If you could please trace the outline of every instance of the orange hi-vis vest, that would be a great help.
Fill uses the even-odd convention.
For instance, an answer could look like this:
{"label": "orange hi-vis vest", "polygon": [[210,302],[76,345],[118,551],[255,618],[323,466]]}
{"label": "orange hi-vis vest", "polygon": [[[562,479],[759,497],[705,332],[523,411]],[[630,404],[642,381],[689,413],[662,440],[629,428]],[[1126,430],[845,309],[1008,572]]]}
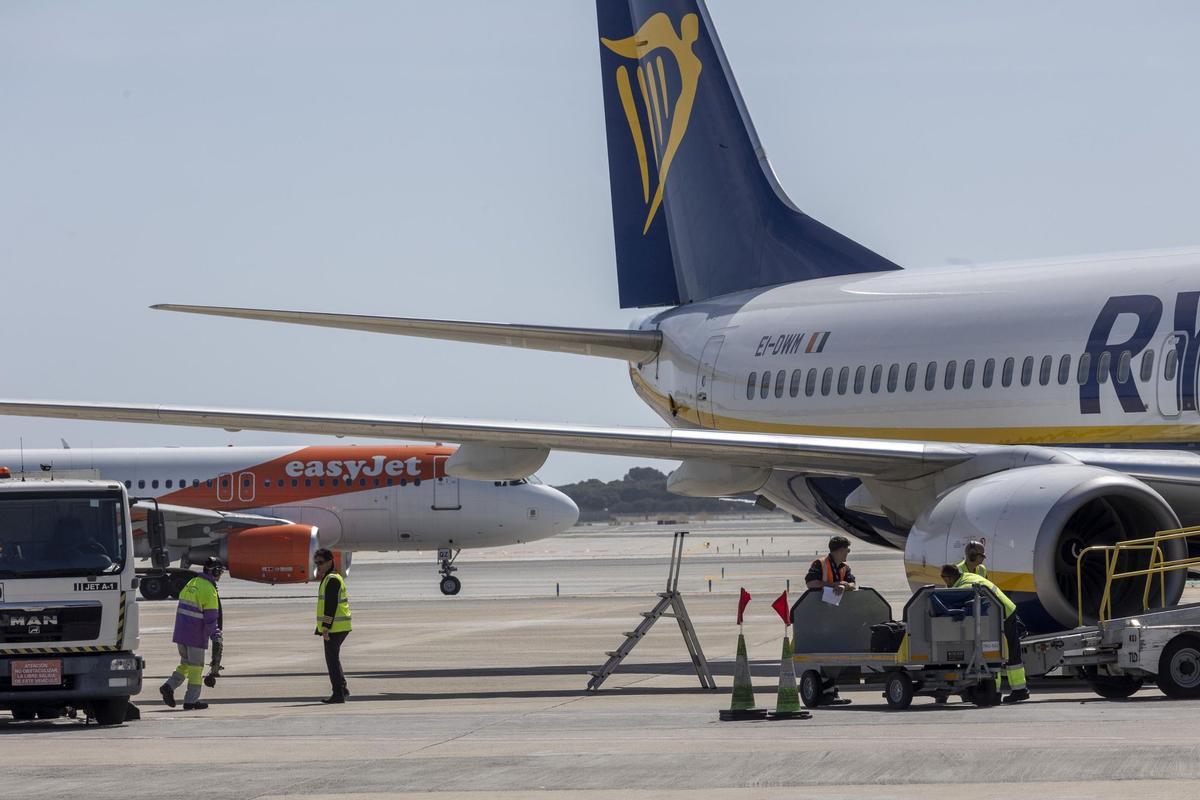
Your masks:
{"label": "orange hi-vis vest", "polygon": [[845,580],[845,573],[849,571],[848,565],[844,563],[839,566],[835,567],[830,556],[827,556],[821,560],[823,580],[826,584],[831,584],[836,582]]}

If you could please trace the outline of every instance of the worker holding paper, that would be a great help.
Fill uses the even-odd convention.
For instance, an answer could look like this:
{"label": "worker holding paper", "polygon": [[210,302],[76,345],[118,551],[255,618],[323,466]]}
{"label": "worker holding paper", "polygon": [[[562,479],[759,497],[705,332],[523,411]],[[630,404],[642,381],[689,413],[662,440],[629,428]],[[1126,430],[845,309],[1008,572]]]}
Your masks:
{"label": "worker holding paper", "polygon": [[828,541],[829,554],[824,558],[812,562],[805,579],[807,588],[815,590],[825,590],[825,596],[832,602],[837,602],[845,591],[857,589],[855,579],[847,563],[851,542],[845,537],[836,534]]}
{"label": "worker holding paper", "polygon": [[[854,576],[847,562],[851,542],[845,537],[836,534],[829,540],[828,547],[829,553],[826,557],[813,561],[806,576],[806,585],[808,589],[822,592],[822,600],[831,605],[839,605],[845,592],[857,588]],[[822,684],[819,705],[844,705],[852,702],[847,698],[840,698],[836,682],[832,679],[825,679]],[[794,634],[799,638],[805,634],[798,628]]]}

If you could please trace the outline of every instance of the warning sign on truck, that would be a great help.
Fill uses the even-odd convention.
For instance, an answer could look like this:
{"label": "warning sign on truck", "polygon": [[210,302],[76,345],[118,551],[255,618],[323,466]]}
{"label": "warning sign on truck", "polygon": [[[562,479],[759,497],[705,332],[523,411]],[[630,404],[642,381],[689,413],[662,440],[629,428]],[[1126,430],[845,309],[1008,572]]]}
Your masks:
{"label": "warning sign on truck", "polygon": [[27,660],[13,661],[11,665],[11,682],[14,687],[21,686],[59,686],[62,682],[62,663],[60,659],[45,659],[43,660]]}

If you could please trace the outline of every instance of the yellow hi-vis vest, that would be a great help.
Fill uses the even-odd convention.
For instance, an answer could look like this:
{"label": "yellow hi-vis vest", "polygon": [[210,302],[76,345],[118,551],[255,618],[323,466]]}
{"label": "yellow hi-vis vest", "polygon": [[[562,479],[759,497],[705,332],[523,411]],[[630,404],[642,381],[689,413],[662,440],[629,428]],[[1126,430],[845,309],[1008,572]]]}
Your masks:
{"label": "yellow hi-vis vest", "polygon": [[965,558],[962,561],[958,562],[957,566],[960,572],[964,574],[971,573],[987,578],[987,569],[985,565],[981,563],[973,570],[970,569],[967,564]]}
{"label": "yellow hi-vis vest", "polygon": [[1004,616],[1008,617],[1015,613],[1016,609],[1015,603],[1008,598],[995,584],[986,578],[969,572],[963,573],[953,588],[958,588],[974,584],[980,584],[985,586],[992,591],[1003,607],[1005,612]]}
{"label": "yellow hi-vis vest", "polygon": [[[351,631],[351,614],[345,582],[343,577],[335,571],[330,571],[322,580],[319,588],[316,613],[317,629],[319,633],[332,632],[330,633],[347,632]],[[337,609],[324,609],[326,588],[331,579],[339,584]]]}

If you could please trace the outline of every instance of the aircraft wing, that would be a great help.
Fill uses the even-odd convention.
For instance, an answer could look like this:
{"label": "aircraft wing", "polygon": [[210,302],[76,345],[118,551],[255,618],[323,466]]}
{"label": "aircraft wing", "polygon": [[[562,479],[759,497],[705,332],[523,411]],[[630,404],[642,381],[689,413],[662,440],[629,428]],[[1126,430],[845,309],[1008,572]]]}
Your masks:
{"label": "aircraft wing", "polygon": [[678,460],[691,459],[716,461],[734,465],[897,480],[922,476],[971,459],[987,446],[866,438],[832,437],[634,427],[607,427],[419,417],[383,416],[171,406],[0,400],[0,414],[9,415],[220,428],[232,431],[247,430],[450,442],[489,445],[511,451],[531,453],[557,450]]}
{"label": "aircraft wing", "polygon": [[1174,484],[1184,486],[1200,485],[1200,453],[1184,450],[1157,449],[1151,450],[1126,449],[1077,448],[1063,447],[1058,449],[1076,458],[1083,463],[1118,471],[1152,484]]}
{"label": "aircraft wing", "polygon": [[230,512],[164,503],[157,504],[152,501],[142,500],[132,504],[135,529],[144,529],[146,512],[156,508],[163,512],[169,539],[173,541],[219,538],[234,530],[264,526],[292,524],[291,520],[276,517],[238,512]]}
{"label": "aircraft wing", "polygon": [[280,310],[170,304],[159,304],[150,307],[158,310],[381,333],[614,358],[634,362],[653,359],[661,348],[662,338],[660,332],[622,329],[604,329],[375,316]]}

